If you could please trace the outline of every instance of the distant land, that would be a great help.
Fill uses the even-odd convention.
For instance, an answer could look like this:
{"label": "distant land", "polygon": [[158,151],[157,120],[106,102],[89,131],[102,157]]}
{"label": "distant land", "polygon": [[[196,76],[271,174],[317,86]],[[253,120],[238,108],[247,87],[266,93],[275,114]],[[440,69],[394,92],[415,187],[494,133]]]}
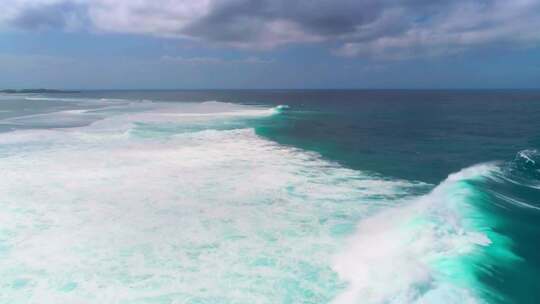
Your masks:
{"label": "distant land", "polygon": [[14,89],[1,89],[0,92],[1,93],[15,94],[18,93],[80,93],[80,91],[66,90],[46,89],[18,89],[20,90]]}

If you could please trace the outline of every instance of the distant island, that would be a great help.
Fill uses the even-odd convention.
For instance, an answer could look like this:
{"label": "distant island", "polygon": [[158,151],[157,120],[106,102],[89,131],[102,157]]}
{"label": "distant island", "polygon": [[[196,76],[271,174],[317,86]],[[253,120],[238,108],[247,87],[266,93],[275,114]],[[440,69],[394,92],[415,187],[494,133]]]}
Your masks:
{"label": "distant island", "polygon": [[0,89],[0,93],[16,94],[19,93],[80,93],[80,91],[66,90],[46,89]]}

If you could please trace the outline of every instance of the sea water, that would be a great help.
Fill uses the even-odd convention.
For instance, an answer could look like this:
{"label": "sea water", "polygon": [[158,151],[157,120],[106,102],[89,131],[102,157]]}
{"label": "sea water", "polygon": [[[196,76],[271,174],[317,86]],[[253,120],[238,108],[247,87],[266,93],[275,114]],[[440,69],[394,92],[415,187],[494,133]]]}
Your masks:
{"label": "sea water", "polygon": [[0,105],[0,303],[536,303],[539,298],[540,257],[538,251],[540,195],[540,92],[530,91],[97,91],[56,95],[1,95]]}

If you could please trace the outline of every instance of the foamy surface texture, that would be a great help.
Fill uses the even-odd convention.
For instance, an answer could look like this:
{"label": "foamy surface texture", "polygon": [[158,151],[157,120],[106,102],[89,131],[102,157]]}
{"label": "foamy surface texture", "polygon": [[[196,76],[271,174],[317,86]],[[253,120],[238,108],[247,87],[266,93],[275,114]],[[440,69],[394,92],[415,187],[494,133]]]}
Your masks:
{"label": "foamy surface texture", "polygon": [[[489,292],[477,277],[479,261],[518,259],[508,250],[506,238],[492,231],[489,218],[475,211],[474,201],[478,198],[469,182],[488,178],[499,171],[497,164],[474,166],[450,177],[427,194],[419,196],[432,186],[416,182],[385,178],[375,174],[345,168],[314,153],[276,143],[256,135],[249,121],[278,114],[284,107],[266,108],[217,102],[179,103],[134,102],[123,100],[84,100],[91,106],[77,107],[82,100],[74,100],[73,109],[5,117],[1,124],[21,126],[0,136],[0,303],[467,303],[482,303]],[[48,102],[32,97],[34,102]],[[495,247],[497,254],[487,254]]]}

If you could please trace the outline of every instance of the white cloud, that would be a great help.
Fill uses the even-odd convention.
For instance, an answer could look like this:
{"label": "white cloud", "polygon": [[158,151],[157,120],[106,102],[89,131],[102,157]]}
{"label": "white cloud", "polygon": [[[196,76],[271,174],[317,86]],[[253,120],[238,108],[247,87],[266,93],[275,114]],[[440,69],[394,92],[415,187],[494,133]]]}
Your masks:
{"label": "white cloud", "polygon": [[189,37],[181,32],[192,21],[200,18],[209,13],[211,0],[196,0],[198,1],[180,0],[145,1],[139,0],[96,0],[87,3],[88,7],[88,14],[96,29],[107,32],[133,33],[140,34],[148,34],[160,36]]}

